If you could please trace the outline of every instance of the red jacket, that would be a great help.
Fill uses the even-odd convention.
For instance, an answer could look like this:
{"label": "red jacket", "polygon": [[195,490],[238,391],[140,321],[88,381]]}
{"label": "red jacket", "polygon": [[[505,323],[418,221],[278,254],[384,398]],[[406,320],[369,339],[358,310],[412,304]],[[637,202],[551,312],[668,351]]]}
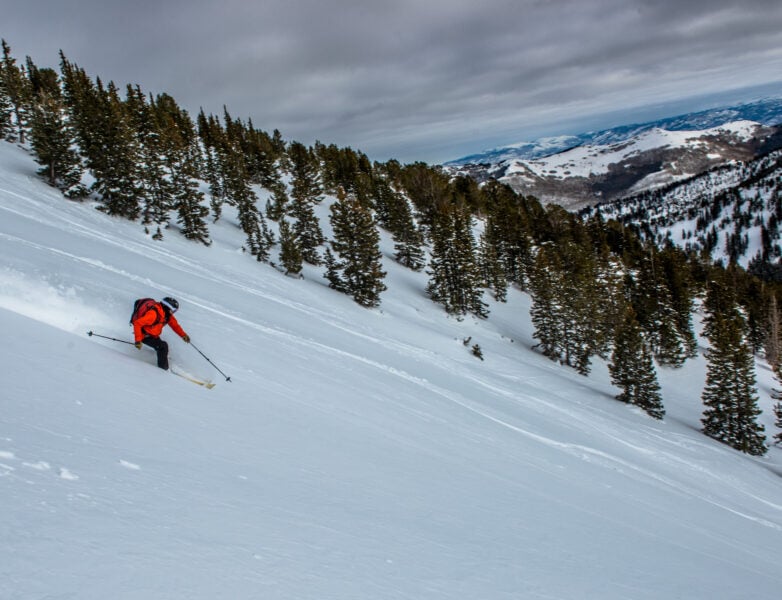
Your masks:
{"label": "red jacket", "polygon": [[168,319],[166,321],[166,312],[160,302],[156,303],[145,313],[133,321],[134,335],[135,342],[141,342],[145,336],[159,337],[165,325],[168,324],[179,336],[184,338],[186,334],[177,321],[173,314],[169,313]]}

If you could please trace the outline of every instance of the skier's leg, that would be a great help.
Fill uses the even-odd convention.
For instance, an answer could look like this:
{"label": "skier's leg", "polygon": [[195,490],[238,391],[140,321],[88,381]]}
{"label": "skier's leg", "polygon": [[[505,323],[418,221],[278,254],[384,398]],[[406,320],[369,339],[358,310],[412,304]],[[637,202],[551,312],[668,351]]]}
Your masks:
{"label": "skier's leg", "polygon": [[157,356],[157,364],[159,368],[166,370],[169,368],[168,355],[168,343],[158,337],[154,337],[148,336],[141,341],[156,350]]}

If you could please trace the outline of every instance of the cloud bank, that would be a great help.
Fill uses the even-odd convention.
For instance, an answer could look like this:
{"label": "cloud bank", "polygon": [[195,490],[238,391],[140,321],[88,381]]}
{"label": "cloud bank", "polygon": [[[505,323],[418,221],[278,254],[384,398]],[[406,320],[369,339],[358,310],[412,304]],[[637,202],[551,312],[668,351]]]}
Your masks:
{"label": "cloud bank", "polygon": [[286,139],[347,145],[378,159],[443,161],[486,148],[543,135],[570,132],[640,112],[735,95],[744,87],[776,85],[782,78],[782,3],[775,1],[676,0],[487,0],[481,3],[463,0],[388,0],[384,3],[353,0],[269,0],[249,3],[237,0],[140,0],[132,4],[115,0],[31,0],[4,8],[5,27],[0,32],[20,60],[29,54],[38,65],[57,67],[59,49],[91,75],[120,84],[134,83],[151,93],[169,92],[187,110],[221,114],[225,105],[234,117],[251,118],[255,126],[270,131],[278,128]]}

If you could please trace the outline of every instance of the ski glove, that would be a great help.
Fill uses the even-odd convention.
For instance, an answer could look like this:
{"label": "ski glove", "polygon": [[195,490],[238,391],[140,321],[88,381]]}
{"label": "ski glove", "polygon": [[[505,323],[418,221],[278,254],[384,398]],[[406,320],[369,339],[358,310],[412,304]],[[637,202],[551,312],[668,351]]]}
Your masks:
{"label": "ski glove", "polygon": [[143,342],[139,341],[134,343],[135,347],[140,350],[142,347],[142,343]]}
{"label": "ski glove", "polygon": [[190,339],[188,335],[186,333],[182,338],[185,343],[190,343]]}

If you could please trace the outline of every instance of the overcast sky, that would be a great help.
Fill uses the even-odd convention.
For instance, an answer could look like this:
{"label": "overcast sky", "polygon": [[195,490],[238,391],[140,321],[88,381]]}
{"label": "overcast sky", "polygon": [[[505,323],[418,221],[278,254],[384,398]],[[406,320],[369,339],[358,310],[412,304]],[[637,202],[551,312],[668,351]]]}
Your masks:
{"label": "overcast sky", "polygon": [[199,109],[220,115],[225,104],[234,117],[251,118],[256,127],[270,132],[278,128],[285,139],[350,146],[378,160],[441,162],[490,148],[548,135],[575,133],[782,93],[782,2],[775,0],[239,0],[0,0],[0,33],[21,63],[28,54],[38,66],[59,68],[59,50],[91,75],[120,84],[135,83],[148,93],[169,93],[195,117]]}

